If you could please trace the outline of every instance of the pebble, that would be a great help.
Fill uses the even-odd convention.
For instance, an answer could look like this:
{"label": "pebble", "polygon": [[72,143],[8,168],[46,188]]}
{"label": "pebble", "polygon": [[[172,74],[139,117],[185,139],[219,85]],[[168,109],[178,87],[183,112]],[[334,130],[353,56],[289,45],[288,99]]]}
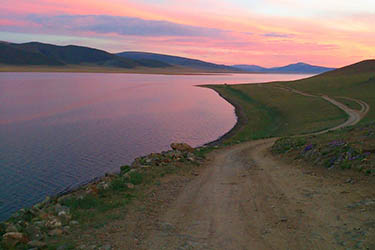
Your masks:
{"label": "pebble", "polygon": [[44,242],[33,240],[34,241],[29,241],[27,244],[28,246],[37,248],[41,248],[46,246],[47,244]]}
{"label": "pebble", "polygon": [[63,234],[63,230],[59,229],[55,229],[51,230],[48,234],[51,236],[58,236]]}
{"label": "pebble", "polygon": [[282,222],[287,222],[287,218],[285,217],[283,217],[279,220]]}
{"label": "pebble", "polygon": [[98,249],[100,250],[111,250],[112,249],[111,245],[106,244],[108,245],[103,245],[103,246]]}

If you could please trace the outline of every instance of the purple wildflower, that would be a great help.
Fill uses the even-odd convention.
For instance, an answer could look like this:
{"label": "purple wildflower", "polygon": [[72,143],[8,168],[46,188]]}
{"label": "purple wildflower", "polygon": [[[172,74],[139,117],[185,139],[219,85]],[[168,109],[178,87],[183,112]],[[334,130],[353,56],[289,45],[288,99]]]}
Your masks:
{"label": "purple wildflower", "polygon": [[311,143],[310,145],[306,146],[303,151],[303,153],[305,153],[313,149],[313,145]]}

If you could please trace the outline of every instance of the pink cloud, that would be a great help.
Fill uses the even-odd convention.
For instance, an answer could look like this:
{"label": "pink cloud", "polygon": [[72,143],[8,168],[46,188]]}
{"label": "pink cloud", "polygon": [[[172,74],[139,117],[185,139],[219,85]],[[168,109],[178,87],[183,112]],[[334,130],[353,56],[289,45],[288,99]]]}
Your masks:
{"label": "pink cloud", "polygon": [[[133,50],[145,50],[200,58],[219,63],[244,63],[274,66],[297,61],[302,61],[329,66],[339,66],[375,56],[375,35],[373,31],[374,15],[366,13],[359,14],[335,15],[319,18],[304,16],[268,16],[250,9],[240,8],[231,2],[208,0],[175,1],[165,0],[146,4],[142,1],[120,0],[103,1],[99,0],[17,0],[17,4],[9,0],[4,0],[0,8],[0,28],[4,31],[35,34],[35,41],[43,34],[75,36],[77,38],[105,38],[114,42],[108,44],[98,43],[99,47],[110,51]],[[295,4],[296,0],[267,0],[270,5],[275,4],[287,6]],[[59,16],[77,16],[74,20],[69,21],[55,18]],[[123,22],[135,17],[138,23],[126,26]],[[98,15],[107,15],[109,21],[99,20]],[[45,17],[40,22],[29,18],[33,16]],[[212,6],[204,9],[202,6]],[[0,41],[7,38],[0,37]]]}

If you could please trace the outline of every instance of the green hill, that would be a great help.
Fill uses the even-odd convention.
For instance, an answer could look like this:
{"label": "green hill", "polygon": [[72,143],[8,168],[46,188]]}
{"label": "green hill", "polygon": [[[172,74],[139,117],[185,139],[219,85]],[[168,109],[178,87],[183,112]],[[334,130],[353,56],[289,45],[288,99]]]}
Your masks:
{"label": "green hill", "polygon": [[[275,82],[264,84],[220,85],[215,85],[207,86],[215,90],[237,107],[236,111],[242,124],[233,133],[234,135],[226,141],[228,143],[268,137],[273,136],[284,136],[316,132],[339,125],[347,119],[347,115],[341,110],[331,104],[318,96],[327,95],[335,100],[343,103],[353,109],[358,109],[358,103],[348,98],[352,98],[366,102],[370,106],[370,110],[361,122],[363,124],[367,124],[375,120],[375,60],[367,60],[358,63],[312,77],[295,81],[283,82]],[[313,96],[299,94],[295,92],[288,91],[288,88],[302,91]]]}

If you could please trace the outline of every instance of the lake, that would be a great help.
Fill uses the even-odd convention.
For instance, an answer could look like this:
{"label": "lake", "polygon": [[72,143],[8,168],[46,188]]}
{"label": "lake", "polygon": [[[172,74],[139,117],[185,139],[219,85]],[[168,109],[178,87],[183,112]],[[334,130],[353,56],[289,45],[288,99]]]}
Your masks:
{"label": "lake", "polygon": [[46,197],[83,184],[106,173],[119,171],[121,165],[129,164],[136,157],[153,152],[168,150],[171,142],[185,142],[193,146],[199,146],[214,140],[227,132],[235,125],[236,119],[233,107],[212,90],[194,86],[201,84],[226,84],[265,82],[279,80],[290,80],[308,77],[305,75],[247,74],[174,76],[168,75],[105,74],[81,73],[0,73],[0,221],[7,218],[18,209],[30,206],[42,200]]}

